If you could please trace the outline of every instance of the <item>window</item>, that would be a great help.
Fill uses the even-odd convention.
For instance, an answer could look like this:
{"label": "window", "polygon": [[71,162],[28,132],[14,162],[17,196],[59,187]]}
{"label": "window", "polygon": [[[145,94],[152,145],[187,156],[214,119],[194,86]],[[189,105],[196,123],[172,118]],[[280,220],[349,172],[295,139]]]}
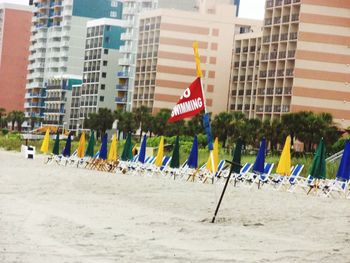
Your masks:
{"label": "window", "polygon": [[106,31],[110,31],[110,26],[108,24],[106,27]]}
{"label": "window", "polygon": [[117,7],[118,3],[118,1],[116,0],[112,0],[111,3],[112,8],[113,7]]}
{"label": "window", "polygon": [[107,74],[106,72],[102,72],[102,78],[106,78]]}
{"label": "window", "polygon": [[100,96],[100,100],[99,98],[100,102],[104,102],[104,96]]}
{"label": "window", "polygon": [[105,37],[105,42],[108,44],[110,42],[110,38],[109,37]]}
{"label": "window", "polygon": [[101,84],[101,90],[105,90],[105,84]]}
{"label": "window", "polygon": [[103,62],[103,66],[107,66],[108,65],[108,61],[104,60]]}
{"label": "window", "polygon": [[110,13],[110,17],[115,17],[113,18],[117,17],[117,12],[115,11],[111,11]]}
{"label": "window", "polygon": [[104,54],[108,54],[108,49],[104,49]]}

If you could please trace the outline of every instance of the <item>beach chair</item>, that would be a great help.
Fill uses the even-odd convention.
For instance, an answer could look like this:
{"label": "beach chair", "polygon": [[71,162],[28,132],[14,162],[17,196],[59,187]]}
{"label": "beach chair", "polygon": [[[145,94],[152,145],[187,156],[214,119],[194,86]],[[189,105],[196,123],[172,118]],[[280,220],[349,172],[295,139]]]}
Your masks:
{"label": "beach chair", "polygon": [[78,167],[89,168],[89,166],[93,164],[93,163],[98,157],[100,152],[98,150],[95,155],[92,157],[88,157],[85,159],[83,159],[81,163],[78,163]]}
{"label": "beach chair", "polygon": [[294,191],[298,188],[300,188],[306,192],[308,193],[308,190],[310,193],[310,190],[318,185],[318,181],[316,186],[316,181],[314,177],[310,175],[309,174],[307,178],[300,178],[296,180],[296,183],[293,190]]}
{"label": "beach chair", "polygon": [[151,170],[149,171],[153,174],[159,175],[163,175],[167,168],[170,163],[171,159],[171,157],[169,156],[164,156],[162,161],[162,165],[160,167],[153,165]]}
{"label": "beach chair", "polygon": [[254,182],[251,184],[251,188],[254,183],[257,183],[259,189],[263,184],[270,183],[270,177],[272,170],[274,166],[274,163],[265,163],[264,169],[264,173],[260,174],[259,173],[257,177],[256,175]]}
{"label": "beach chair", "polygon": [[282,189],[283,188],[287,189],[291,192],[293,192],[295,187],[299,182],[298,180],[300,177],[300,175],[304,167],[304,165],[298,164],[295,166],[294,166],[289,176],[286,176],[278,175],[271,180],[274,185],[274,188],[278,190]]}
{"label": "beach chair", "polygon": [[[234,183],[234,186],[237,186],[237,183],[240,182],[244,182],[245,179],[247,174],[248,174],[253,165],[254,164],[249,163],[245,163],[241,169],[239,174],[234,173],[230,181]],[[224,176],[224,177],[228,176],[228,174],[230,171],[229,169],[227,174],[226,176],[226,172]]]}
{"label": "beach chair", "polygon": [[219,178],[219,176],[221,173],[225,165],[225,160],[220,160],[218,164],[217,170],[213,176],[213,173],[207,170],[206,171],[202,176],[202,180],[201,181],[202,183],[206,183],[209,180],[211,180],[213,184],[214,182],[214,180]]}
{"label": "beach chair", "polygon": [[77,157],[77,150],[76,150],[71,154],[72,155],[68,157],[62,156],[61,160],[59,164],[62,165],[67,166],[67,164],[71,163],[69,162],[74,162],[74,161]]}
{"label": "beach chair", "polygon": [[181,178],[183,174],[182,175],[182,170],[185,169],[187,169],[186,166],[188,167],[187,164],[187,160],[178,168],[173,168],[169,167],[169,166],[164,168],[163,173],[165,176],[169,176],[171,178],[175,180],[177,176],[178,177]]}
{"label": "beach chair", "polygon": [[196,168],[192,168],[188,167],[187,168],[185,171],[186,174],[187,172],[187,177],[186,181],[190,181],[190,178],[192,182],[195,182],[197,177],[200,182],[201,180],[201,173],[205,173],[203,172],[207,169],[206,168],[207,163],[205,163],[200,167]]}
{"label": "beach chair", "polygon": [[264,166],[264,172],[261,174],[257,174],[253,172],[248,172],[244,178],[244,181],[243,181],[245,185],[251,187],[256,183],[258,184],[258,187],[260,187],[260,184],[263,183],[267,183],[269,179],[268,177],[269,177],[273,168],[274,164],[272,163],[265,163]]}
{"label": "beach chair", "polygon": [[118,173],[118,171],[123,173],[124,174],[128,172],[130,167],[130,169],[135,166],[137,161],[138,161],[139,156],[138,154],[134,156],[132,160],[126,161],[124,161],[120,160],[118,165],[116,169],[117,171]]}
{"label": "beach chair", "polygon": [[343,195],[345,198],[349,185],[349,181],[345,181],[338,178],[333,179],[335,180],[328,180],[326,184],[323,186],[322,190],[323,194],[327,197],[333,196],[334,193],[336,193],[339,195]]}

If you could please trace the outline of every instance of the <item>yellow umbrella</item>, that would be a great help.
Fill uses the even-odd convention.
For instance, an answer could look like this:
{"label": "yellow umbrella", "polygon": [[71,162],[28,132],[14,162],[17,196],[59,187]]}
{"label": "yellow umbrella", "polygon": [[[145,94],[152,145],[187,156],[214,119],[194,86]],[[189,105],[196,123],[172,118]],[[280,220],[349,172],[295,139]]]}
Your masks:
{"label": "yellow umbrella", "polygon": [[284,175],[290,175],[291,165],[291,156],[290,152],[291,144],[291,137],[289,136],[287,136],[280,158],[276,171],[277,174]]}
{"label": "yellow umbrella", "polygon": [[112,139],[112,140],[108,156],[108,160],[111,161],[116,161],[117,159],[117,139],[116,134],[113,134]]}
{"label": "yellow umbrella", "polygon": [[[213,149],[213,153],[210,154],[207,163],[206,168],[213,173],[215,173],[217,171],[219,155],[219,146],[218,139],[217,136],[214,142]],[[213,155],[214,165],[214,170],[212,167],[212,157]]]}
{"label": "yellow umbrella", "polygon": [[156,166],[160,167],[162,164],[164,153],[164,138],[165,137],[161,136],[160,143],[159,142],[158,152],[156,157],[155,164]]}
{"label": "yellow umbrella", "polygon": [[47,129],[42,143],[40,151],[44,153],[48,153],[49,149],[49,145],[50,133],[50,129]]}
{"label": "yellow umbrella", "polygon": [[80,137],[79,144],[77,150],[77,154],[78,158],[83,158],[85,154],[85,145],[86,141],[85,136],[85,132],[82,132],[82,133]]}

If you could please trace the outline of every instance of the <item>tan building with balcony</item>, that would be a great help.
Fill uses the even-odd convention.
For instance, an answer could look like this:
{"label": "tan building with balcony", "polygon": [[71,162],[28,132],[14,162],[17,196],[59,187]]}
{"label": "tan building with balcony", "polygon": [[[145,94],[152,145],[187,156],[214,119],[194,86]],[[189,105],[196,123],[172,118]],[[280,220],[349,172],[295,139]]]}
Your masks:
{"label": "tan building with balcony", "polygon": [[[267,0],[266,5],[258,72],[257,88],[255,92],[253,80],[251,92],[249,81],[246,77],[246,71],[242,67],[242,62],[246,62],[243,51],[235,55],[238,49],[234,49],[233,60],[231,88],[230,109],[244,112],[250,117],[254,116],[263,119],[271,119],[278,118],[285,113],[306,110],[317,112],[330,112],[339,126],[346,127],[350,126],[350,5],[350,1],[302,0]],[[252,40],[252,35],[244,34],[236,38],[235,45],[249,46],[251,41],[258,41],[259,37]],[[248,92],[256,93],[255,104],[255,110],[247,103],[255,98]],[[249,72],[254,72],[251,67]]]}
{"label": "tan building with balcony", "polygon": [[139,36],[132,108],[144,105],[150,107],[154,113],[163,108],[172,108],[183,92],[196,77],[195,64],[192,45],[194,41],[198,41],[203,73],[203,85],[206,97],[206,101],[209,111],[215,114],[227,109],[230,76],[231,54],[235,32],[248,31],[258,26],[260,22],[235,18],[235,6],[226,4],[214,5],[210,4],[207,8],[200,6],[198,12],[190,12],[166,9],[160,9],[143,13],[140,19]]}

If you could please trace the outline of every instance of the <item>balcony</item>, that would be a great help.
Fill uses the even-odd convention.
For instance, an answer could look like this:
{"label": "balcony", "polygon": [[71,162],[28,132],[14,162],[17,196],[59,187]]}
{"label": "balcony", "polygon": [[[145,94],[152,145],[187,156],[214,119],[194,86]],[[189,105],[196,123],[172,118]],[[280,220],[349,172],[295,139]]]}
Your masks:
{"label": "balcony", "polygon": [[43,78],[44,77],[44,73],[42,72],[36,72],[31,74],[30,73],[30,78]]}
{"label": "balcony", "polygon": [[131,53],[132,52],[132,48],[129,46],[121,46],[119,51],[121,52],[119,53]]}
{"label": "balcony", "polygon": [[123,41],[128,40],[133,40],[135,39],[135,35],[130,33],[122,33],[121,36],[121,40],[125,40]]}
{"label": "balcony", "polygon": [[127,58],[122,58],[118,60],[118,64],[121,65],[131,65],[132,63],[131,59]]}
{"label": "balcony", "polygon": [[63,115],[65,114],[65,110],[63,109],[47,109],[46,107],[44,114],[44,115],[49,114],[54,114]]}
{"label": "balcony", "polygon": [[117,86],[116,84],[116,90],[119,90],[124,91],[128,90],[128,85],[122,85],[118,84]]}
{"label": "balcony", "polygon": [[58,1],[50,3],[50,7],[61,7],[62,6],[62,2],[61,1]]}
{"label": "balcony", "polygon": [[44,98],[42,97],[44,96],[39,93],[26,93],[25,96],[26,99],[35,98]]}
{"label": "balcony", "polygon": [[44,106],[44,104],[42,103],[38,103],[40,102],[34,103],[30,102],[29,104],[28,102],[24,104],[24,108],[43,108]]}
{"label": "balcony", "polygon": [[123,16],[124,14],[128,15],[132,15],[136,13],[136,9],[131,7],[125,7],[127,8],[123,8]]}
{"label": "balcony", "polygon": [[115,100],[116,103],[124,103],[122,104],[126,103],[126,97],[116,97]]}
{"label": "balcony", "polygon": [[32,82],[28,84],[27,84],[26,88],[29,89],[37,88],[41,88],[42,87],[42,83],[40,82]]}
{"label": "balcony", "polygon": [[122,78],[129,78],[129,72],[125,71],[121,71],[117,73],[117,77]]}
{"label": "balcony", "polygon": [[284,112],[290,112],[290,106],[288,105],[282,105],[282,112],[286,113]]}
{"label": "balcony", "polygon": [[41,117],[40,113],[34,112],[25,112],[25,117],[28,118],[40,118]]}
{"label": "balcony", "polygon": [[47,35],[46,31],[42,31],[40,32],[35,35],[35,39],[46,39]]}

